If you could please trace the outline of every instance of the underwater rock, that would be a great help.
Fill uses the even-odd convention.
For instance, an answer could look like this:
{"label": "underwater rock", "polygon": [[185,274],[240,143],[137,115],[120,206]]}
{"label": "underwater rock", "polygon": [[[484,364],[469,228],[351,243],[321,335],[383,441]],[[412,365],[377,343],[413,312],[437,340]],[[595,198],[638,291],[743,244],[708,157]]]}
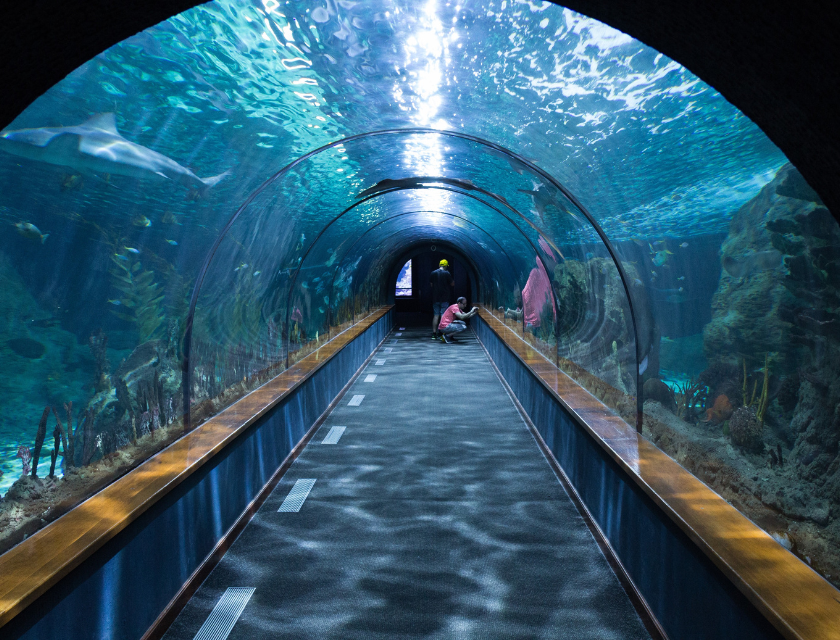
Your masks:
{"label": "underwater rock", "polygon": [[40,359],[46,352],[46,348],[44,344],[35,340],[28,338],[15,338],[6,341],[6,344],[13,352],[22,357],[30,359]]}
{"label": "underwater rock", "polygon": [[756,416],[754,411],[748,408],[742,407],[733,412],[729,422],[729,431],[732,442],[736,445],[748,451],[757,452],[762,450],[764,446],[762,435],[763,426]]}
{"label": "underwater rock", "polygon": [[826,340],[840,342],[840,291],[831,285],[832,279],[840,276],[840,227],[792,166],[784,165],[771,182],[734,214],[727,237],[722,246],[722,270],[719,284],[712,303],[712,320],[704,329],[704,352],[710,364],[723,363],[738,365],[743,355],[758,362],[768,353],[772,354],[772,369],[778,377],[790,376],[817,353],[823,353]]}
{"label": "underwater rock", "polygon": [[5,500],[18,501],[31,500],[40,497],[42,494],[44,486],[42,481],[39,478],[27,475],[22,475],[9,489],[4,498]]}
{"label": "underwater rock", "polygon": [[645,400],[653,400],[658,402],[666,409],[675,414],[677,413],[677,407],[676,398],[673,390],[666,384],[659,379],[652,378],[645,381],[643,388]]}

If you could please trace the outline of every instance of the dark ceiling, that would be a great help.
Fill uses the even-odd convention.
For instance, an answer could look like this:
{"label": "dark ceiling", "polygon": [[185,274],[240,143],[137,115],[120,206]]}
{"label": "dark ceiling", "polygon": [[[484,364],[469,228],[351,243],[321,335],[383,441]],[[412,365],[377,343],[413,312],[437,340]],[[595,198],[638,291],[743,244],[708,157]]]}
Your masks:
{"label": "dark ceiling", "polygon": [[[840,2],[817,0],[802,0],[788,4],[759,0],[570,0],[560,4],[607,23],[675,59],[720,92],[762,128],[798,168],[840,220],[840,14]],[[152,25],[200,3],[186,0],[35,0],[29,2],[7,0],[0,25],[1,86],[6,87],[0,106],[0,126],[5,126],[43,92],[81,64],[112,45]]]}

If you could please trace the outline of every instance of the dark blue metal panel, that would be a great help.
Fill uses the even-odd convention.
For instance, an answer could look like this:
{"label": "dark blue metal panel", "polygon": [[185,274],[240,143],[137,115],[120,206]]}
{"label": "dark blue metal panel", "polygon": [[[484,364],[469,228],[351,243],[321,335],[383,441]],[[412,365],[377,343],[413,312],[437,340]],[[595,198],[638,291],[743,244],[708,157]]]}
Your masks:
{"label": "dark blue metal panel", "polygon": [[135,640],[141,637],[246,508],[314,422],[390,330],[394,315],[391,311],[338,353],[290,396],[233,442],[223,451],[129,526],[68,576],[3,628],[3,638],[34,640]]}
{"label": "dark blue metal panel", "polygon": [[637,588],[664,629],[672,640],[706,640],[712,638],[737,638],[741,640],[780,639],[781,635],[731,582],[569,414],[524,364],[480,317],[472,319],[472,326],[593,517],[609,541]]}

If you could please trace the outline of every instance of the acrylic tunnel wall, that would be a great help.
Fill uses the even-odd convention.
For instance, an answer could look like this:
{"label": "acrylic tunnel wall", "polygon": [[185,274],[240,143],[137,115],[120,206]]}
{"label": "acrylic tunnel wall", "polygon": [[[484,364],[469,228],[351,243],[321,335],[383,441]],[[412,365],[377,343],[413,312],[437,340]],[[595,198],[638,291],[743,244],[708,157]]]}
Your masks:
{"label": "acrylic tunnel wall", "polygon": [[402,254],[422,242],[447,242],[468,258],[476,274],[475,300],[662,449],[834,584],[840,575],[840,366],[840,227],[815,193],[768,138],[724,98],[677,63],[612,28],[557,5],[518,2],[408,3],[224,2],[199,6],[117,44],[71,74],[29,107],[0,135],[0,360],[3,366],[0,425],[0,551],[6,551],[54,518],[392,299],[387,283]]}

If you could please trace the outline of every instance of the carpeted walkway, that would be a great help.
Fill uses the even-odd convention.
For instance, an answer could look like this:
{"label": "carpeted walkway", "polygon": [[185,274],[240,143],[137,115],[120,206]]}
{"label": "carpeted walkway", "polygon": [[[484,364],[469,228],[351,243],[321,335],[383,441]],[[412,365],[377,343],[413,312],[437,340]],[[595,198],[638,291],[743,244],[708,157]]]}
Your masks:
{"label": "carpeted walkway", "polygon": [[[472,333],[453,346],[430,341],[428,329],[417,329],[389,338],[168,632],[166,640],[192,640],[229,587],[254,588],[229,637],[236,640],[426,638],[557,638],[630,640],[649,637],[601,552],[525,426]],[[277,512],[298,479],[316,479],[299,512]],[[224,637],[225,622],[221,605],[199,636],[203,639]],[[335,425],[347,427],[337,444],[320,444]],[[212,625],[222,629],[222,635],[208,635]],[[353,397],[363,395],[360,406],[350,406]],[[228,627],[235,619],[236,606],[226,619]]]}

